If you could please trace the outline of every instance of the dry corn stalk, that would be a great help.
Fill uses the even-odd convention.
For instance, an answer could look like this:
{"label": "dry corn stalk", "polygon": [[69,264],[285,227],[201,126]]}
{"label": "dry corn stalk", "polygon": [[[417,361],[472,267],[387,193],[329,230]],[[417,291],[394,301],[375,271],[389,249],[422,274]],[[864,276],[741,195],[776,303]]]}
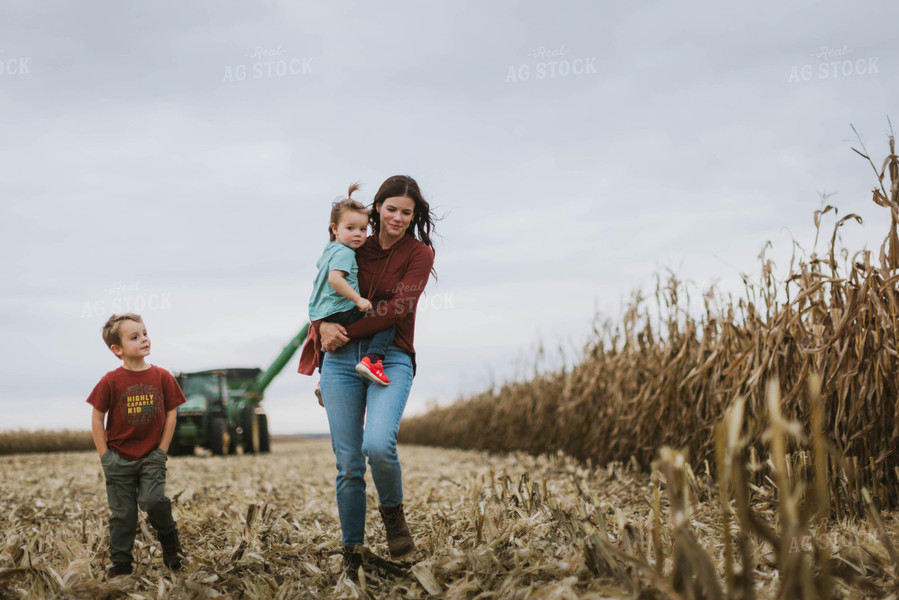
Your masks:
{"label": "dry corn stalk", "polygon": [[[407,442],[498,451],[561,452],[597,464],[634,461],[648,470],[660,446],[683,448],[699,464],[713,461],[715,442],[710,432],[734,397],[746,398],[746,432],[751,452],[764,453],[765,382],[777,378],[784,388],[780,406],[783,422],[811,423],[820,441],[813,444],[813,454],[829,447],[830,466],[815,458],[816,476],[803,467],[811,462],[807,457],[786,465],[783,477],[792,485],[794,479],[816,477],[815,494],[819,500],[830,499],[831,517],[864,515],[861,487],[867,487],[882,507],[899,507],[899,453],[892,451],[899,439],[899,289],[899,162],[891,136],[890,152],[882,168],[874,167],[879,182],[873,201],[888,209],[889,223],[878,263],[865,251],[840,264],[837,231],[848,223],[861,221],[853,214],[835,218],[827,251],[795,254],[788,274],[780,280],[763,252],[759,281],[746,280],[744,298],[721,297],[712,289],[701,295],[704,309],[699,315],[689,304],[689,287],[672,276],[655,291],[655,307],[637,292],[619,324],[599,320],[579,365],[556,372],[542,373],[404,421],[399,436]],[[821,373],[820,393],[807,403],[801,401],[810,373]],[[813,214],[817,233],[838,210],[829,204]],[[796,444],[792,437],[782,453],[789,455]]]}

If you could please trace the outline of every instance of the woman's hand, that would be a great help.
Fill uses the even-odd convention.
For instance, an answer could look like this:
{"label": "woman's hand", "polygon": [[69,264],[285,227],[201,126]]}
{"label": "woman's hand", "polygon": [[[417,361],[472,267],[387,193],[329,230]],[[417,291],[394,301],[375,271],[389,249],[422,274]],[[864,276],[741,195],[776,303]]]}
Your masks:
{"label": "woman's hand", "polygon": [[346,334],[345,328],[341,325],[336,323],[322,322],[319,326],[319,333],[322,349],[326,352],[332,352],[338,349],[347,343],[350,339]]}

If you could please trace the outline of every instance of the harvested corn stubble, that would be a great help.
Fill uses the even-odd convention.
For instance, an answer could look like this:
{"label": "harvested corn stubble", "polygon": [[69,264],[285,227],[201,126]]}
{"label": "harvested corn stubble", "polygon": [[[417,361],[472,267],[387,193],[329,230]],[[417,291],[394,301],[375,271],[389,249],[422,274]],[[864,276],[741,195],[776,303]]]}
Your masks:
{"label": "harvested corn stubble", "polygon": [[[373,485],[369,479],[364,576],[357,583],[342,575],[340,535],[334,489],[334,459],[328,440],[295,440],[276,443],[270,455],[230,457],[182,457],[169,461],[168,489],[187,556],[182,572],[174,573],[163,567],[158,545],[139,530],[134,575],[107,582],[107,508],[100,464],[92,452],[1,456],[0,598],[366,598],[628,598],[640,593],[649,598],[680,597],[671,583],[673,544],[697,577],[715,578],[704,570],[712,563],[722,577],[724,556],[716,488],[706,477],[678,484],[680,521],[673,524],[667,480],[657,476],[655,488],[650,477],[619,465],[590,469],[561,454],[538,457],[522,454],[494,455],[480,452],[401,446],[408,520],[419,549],[408,562],[390,562]],[[813,547],[827,548],[836,572],[834,589],[846,598],[890,587],[895,568],[881,539],[897,539],[896,515],[885,514],[876,525],[828,524],[797,538],[794,551],[809,553]],[[778,590],[777,559],[768,560],[757,540],[752,542],[756,598],[775,598]],[[752,493],[754,514],[772,524],[777,521],[775,490]],[[689,546],[679,542],[678,526],[694,540]],[[702,493],[683,491],[700,485]],[[700,547],[709,557],[697,560]]]}

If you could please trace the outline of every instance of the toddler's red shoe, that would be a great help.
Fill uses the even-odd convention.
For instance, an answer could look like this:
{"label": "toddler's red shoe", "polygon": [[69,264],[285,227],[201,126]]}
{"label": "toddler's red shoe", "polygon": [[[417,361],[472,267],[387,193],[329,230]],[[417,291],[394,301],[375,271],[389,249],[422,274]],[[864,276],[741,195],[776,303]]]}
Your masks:
{"label": "toddler's red shoe", "polygon": [[384,385],[388,385],[390,381],[383,370],[382,361],[379,360],[373,364],[368,357],[364,356],[359,364],[356,365],[355,370],[362,375],[374,382]]}
{"label": "toddler's red shoe", "polygon": [[321,382],[320,380],[317,384],[314,392],[320,406],[324,407],[323,398],[321,392]]}

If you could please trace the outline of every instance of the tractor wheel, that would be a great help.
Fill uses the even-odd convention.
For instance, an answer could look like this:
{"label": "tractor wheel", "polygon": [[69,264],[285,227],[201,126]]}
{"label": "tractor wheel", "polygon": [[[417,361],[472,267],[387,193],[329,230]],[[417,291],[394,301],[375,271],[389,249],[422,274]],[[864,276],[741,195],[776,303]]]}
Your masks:
{"label": "tractor wheel", "polygon": [[270,438],[266,414],[262,413],[257,415],[259,430],[259,453],[270,453]]}
{"label": "tractor wheel", "polygon": [[236,435],[230,435],[229,438],[228,450],[228,454],[231,455],[237,454],[238,440]]}
{"label": "tractor wheel", "polygon": [[253,454],[257,452],[259,448],[260,433],[258,416],[255,411],[256,409],[255,405],[248,404],[243,408],[241,421],[242,429],[242,443],[245,454]]}
{"label": "tractor wheel", "polygon": [[185,446],[173,441],[169,448],[168,456],[175,456],[194,455],[194,446]]}
{"label": "tractor wheel", "polygon": [[227,427],[227,423],[225,419],[221,417],[215,417],[210,421],[209,444],[209,448],[214,455],[224,455],[230,441]]}

